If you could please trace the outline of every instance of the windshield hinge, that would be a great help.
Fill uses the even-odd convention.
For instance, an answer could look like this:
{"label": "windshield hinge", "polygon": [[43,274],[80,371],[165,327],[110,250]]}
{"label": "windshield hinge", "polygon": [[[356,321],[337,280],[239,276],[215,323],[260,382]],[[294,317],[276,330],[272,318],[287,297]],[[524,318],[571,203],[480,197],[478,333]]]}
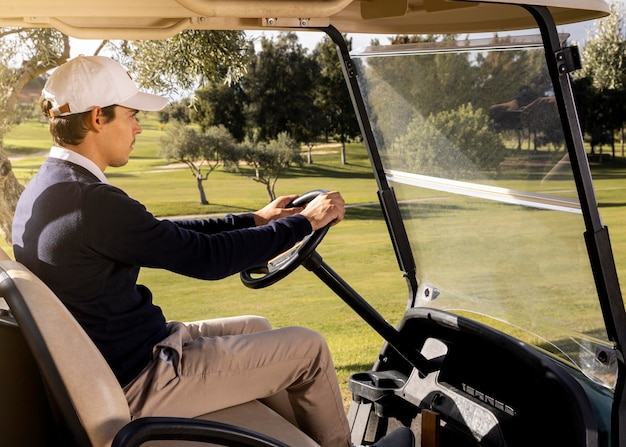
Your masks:
{"label": "windshield hinge", "polygon": [[559,75],[562,76],[577,70],[582,67],[581,63],[580,54],[579,50],[577,46],[572,46],[570,47],[566,47],[555,53],[555,56],[557,64]]}

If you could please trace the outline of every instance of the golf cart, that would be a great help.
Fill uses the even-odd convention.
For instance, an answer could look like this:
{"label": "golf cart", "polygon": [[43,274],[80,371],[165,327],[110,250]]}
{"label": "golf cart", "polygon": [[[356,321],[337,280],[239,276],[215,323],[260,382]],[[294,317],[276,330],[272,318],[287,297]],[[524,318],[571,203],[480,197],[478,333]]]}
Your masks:
{"label": "golf cart", "polygon": [[[626,317],[607,230],[601,221],[571,87],[570,74],[579,67],[579,54],[557,31],[556,25],[603,17],[609,9],[601,0],[469,1],[425,0],[283,0],[145,0],[96,4],[65,0],[52,3],[24,0],[3,6],[0,21],[4,26],[51,26],[79,38],[161,39],[185,29],[268,29],[325,31],[336,44],[376,180],[380,204],[400,270],[408,288],[404,318],[392,326],[315,251],[328,229],[320,230],[303,243],[261,269],[242,273],[242,282],[252,288],[271,286],[301,264],[318,277],[386,340],[370,370],[353,374],[348,385],[354,397],[348,414],[355,444],[371,444],[398,425],[410,426],[422,446],[626,446],[626,418],[624,352]],[[258,401],[194,419],[146,418],[130,421],[121,390],[100,355],[51,291],[24,267],[8,258],[0,261],[0,292],[6,307],[0,317],[1,395],[0,444],[5,445],[54,445],[133,446],[152,439],[193,441],[226,445],[283,446],[317,445]],[[465,34],[467,39],[370,47],[349,52],[341,33]],[[520,30],[538,29],[537,36]]]}

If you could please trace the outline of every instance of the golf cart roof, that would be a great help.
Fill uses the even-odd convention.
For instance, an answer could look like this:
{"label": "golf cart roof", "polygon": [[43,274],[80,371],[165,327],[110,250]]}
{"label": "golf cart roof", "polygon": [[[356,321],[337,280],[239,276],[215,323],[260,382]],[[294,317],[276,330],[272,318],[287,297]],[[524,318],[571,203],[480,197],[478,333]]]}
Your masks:
{"label": "golf cart roof", "polygon": [[3,2],[0,18],[0,26],[31,27],[54,27],[66,34],[77,38],[144,39],[167,38],[185,29],[237,29],[241,30],[322,27],[332,25],[344,33],[419,34],[484,32],[533,28],[536,24],[523,5],[548,6],[557,25],[595,19],[608,14],[608,7],[604,0],[516,0],[514,5],[504,4],[496,0],[469,1],[427,0],[373,0],[365,1],[343,0],[135,0],[131,2],[124,0],[112,0],[105,2],[87,2],[80,0],[61,0],[53,2],[41,0],[9,0]]}

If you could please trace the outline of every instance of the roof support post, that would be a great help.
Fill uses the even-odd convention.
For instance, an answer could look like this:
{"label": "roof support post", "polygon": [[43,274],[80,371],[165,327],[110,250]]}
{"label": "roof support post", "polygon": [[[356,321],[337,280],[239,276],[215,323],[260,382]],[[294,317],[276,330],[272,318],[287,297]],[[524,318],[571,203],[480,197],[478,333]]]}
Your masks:
{"label": "roof support post", "polygon": [[608,230],[602,223],[593,186],[590,169],[575,105],[568,69],[564,69],[565,58],[553,18],[547,7],[524,6],[534,17],[542,34],[548,67],[554,88],[563,127],[565,139],[571,162],[586,229],[585,239],[600,303],[609,339],[614,342],[617,355],[618,374],[611,417],[611,445],[615,447],[626,445],[626,367],[625,362],[626,332],[626,313],[610,243]]}

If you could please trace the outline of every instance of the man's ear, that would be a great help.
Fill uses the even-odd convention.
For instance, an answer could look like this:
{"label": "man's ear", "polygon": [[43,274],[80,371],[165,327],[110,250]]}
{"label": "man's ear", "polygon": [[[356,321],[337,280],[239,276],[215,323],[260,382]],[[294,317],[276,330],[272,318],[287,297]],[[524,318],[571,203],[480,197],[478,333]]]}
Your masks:
{"label": "man's ear", "polygon": [[105,122],[105,119],[102,113],[101,107],[96,107],[90,111],[87,117],[86,121],[87,127],[91,130],[95,131],[99,131],[101,127]]}

